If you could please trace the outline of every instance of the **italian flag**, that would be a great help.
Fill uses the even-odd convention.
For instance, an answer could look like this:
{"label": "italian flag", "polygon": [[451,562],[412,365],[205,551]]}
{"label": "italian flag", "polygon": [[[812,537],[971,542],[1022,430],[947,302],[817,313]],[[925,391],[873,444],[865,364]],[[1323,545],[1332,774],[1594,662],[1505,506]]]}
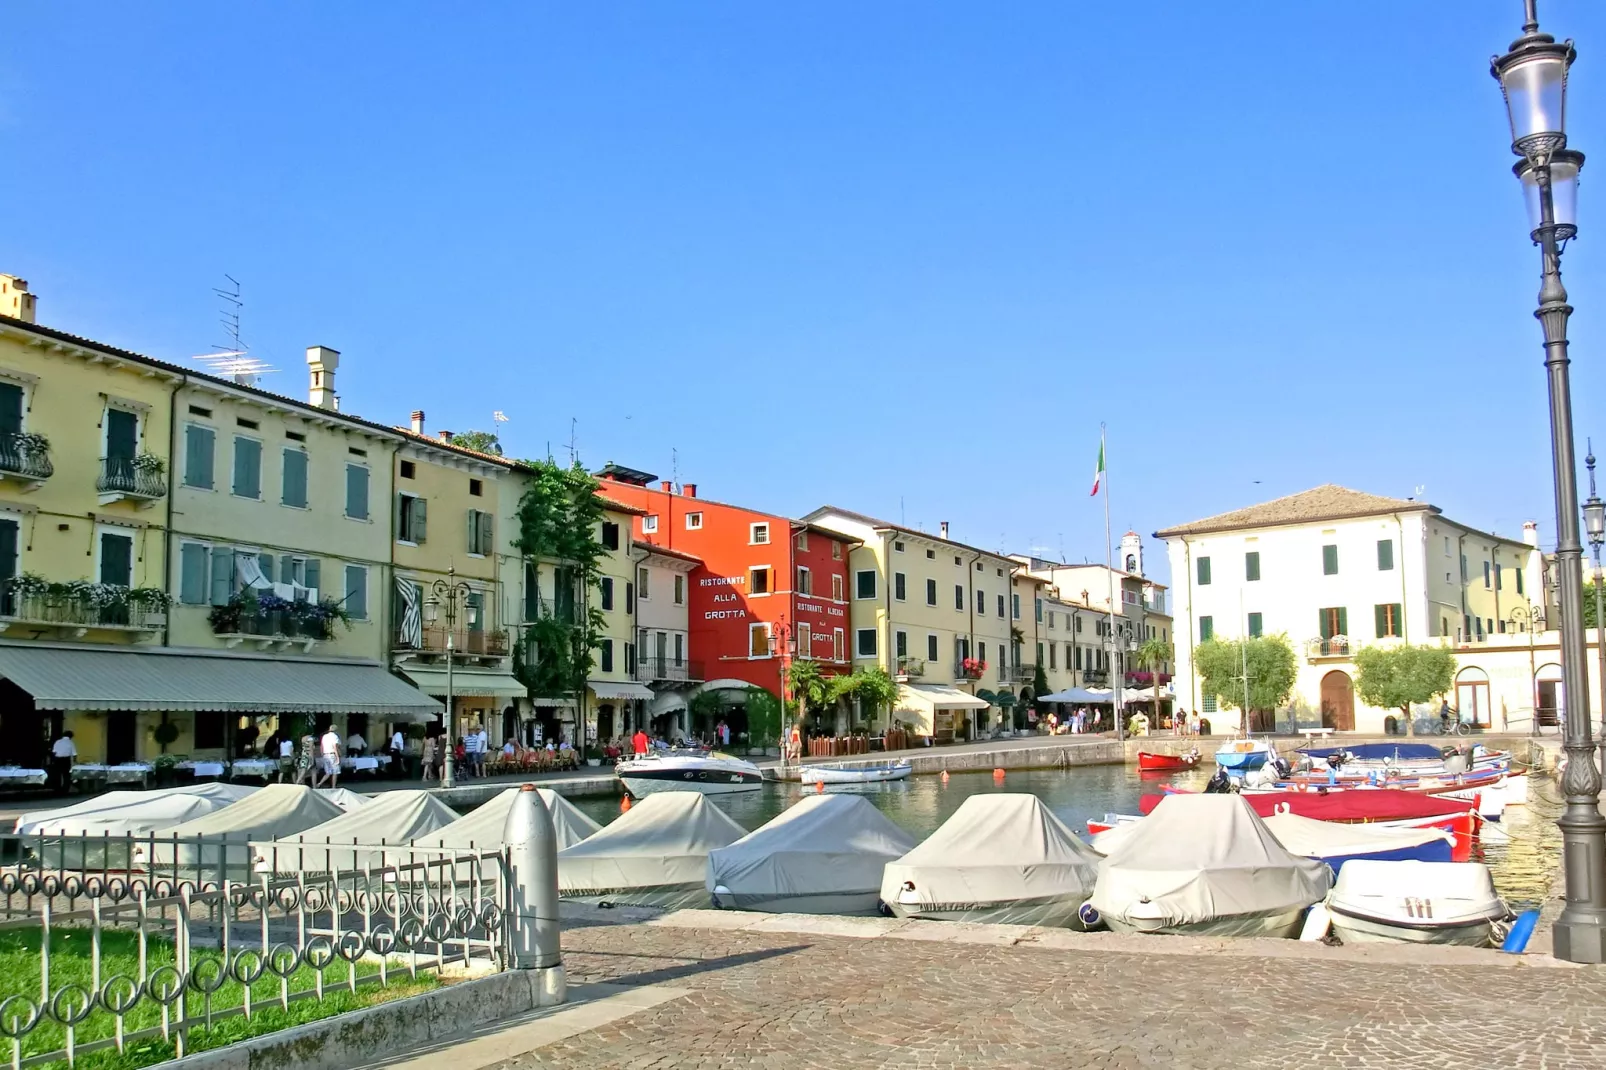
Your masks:
{"label": "italian flag", "polygon": [[1106,472],[1105,460],[1104,443],[1101,439],[1096,466],[1095,475],[1090,496],[1097,496]]}

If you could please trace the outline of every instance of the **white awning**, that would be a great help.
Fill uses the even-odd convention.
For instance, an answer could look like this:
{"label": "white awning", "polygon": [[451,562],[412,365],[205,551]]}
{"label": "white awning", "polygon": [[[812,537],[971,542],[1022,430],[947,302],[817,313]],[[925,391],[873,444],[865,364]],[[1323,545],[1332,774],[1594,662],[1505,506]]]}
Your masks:
{"label": "white awning", "polygon": [[[454,697],[479,697],[499,699],[525,698],[529,690],[520,681],[508,674],[454,668],[451,681],[451,690]],[[416,668],[405,666],[401,670],[422,692],[443,698],[447,693],[447,675],[444,669],[428,668]]]}
{"label": "white awning", "polygon": [[633,682],[605,681],[592,680],[588,682],[590,689],[597,698],[604,701],[637,700],[652,700],[655,694],[645,685]]}
{"label": "white awning", "polygon": [[941,685],[913,684],[900,684],[897,709],[910,708],[918,712],[926,712],[938,709],[986,709],[991,705],[988,701],[954,688]]}
{"label": "white awning", "polygon": [[688,709],[688,703],[684,693],[675,691],[666,691],[655,696],[649,707],[650,714],[655,717],[671,714]]}

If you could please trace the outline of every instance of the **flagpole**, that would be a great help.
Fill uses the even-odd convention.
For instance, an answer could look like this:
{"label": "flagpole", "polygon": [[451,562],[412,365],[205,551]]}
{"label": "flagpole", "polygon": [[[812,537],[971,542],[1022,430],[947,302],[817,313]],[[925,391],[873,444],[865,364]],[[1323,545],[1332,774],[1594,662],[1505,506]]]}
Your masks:
{"label": "flagpole", "polygon": [[1100,457],[1104,462],[1102,483],[1106,530],[1106,556],[1107,578],[1109,582],[1109,627],[1110,667],[1112,686],[1113,715],[1118,741],[1124,738],[1121,698],[1123,677],[1123,671],[1118,662],[1119,650],[1117,635],[1115,628],[1115,587],[1110,516],[1108,468],[1105,437],[1106,425],[1101,422],[1101,436]]}

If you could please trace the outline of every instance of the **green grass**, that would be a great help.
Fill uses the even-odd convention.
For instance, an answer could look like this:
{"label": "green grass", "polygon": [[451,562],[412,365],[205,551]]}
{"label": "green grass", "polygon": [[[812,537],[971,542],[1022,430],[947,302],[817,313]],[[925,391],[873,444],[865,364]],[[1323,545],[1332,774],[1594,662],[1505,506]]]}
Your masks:
{"label": "green grass", "polygon": [[[348,965],[338,958],[324,970],[324,995],[290,1002],[287,1010],[280,1006],[280,978],[269,970],[251,986],[252,1014],[218,1018],[215,1013],[242,1005],[245,986],[231,979],[212,995],[213,1027],[205,1027],[205,999],[200,993],[186,993],[186,1014],[190,1024],[185,1054],[217,1047],[433,989],[442,983],[433,973],[422,973],[413,981],[399,964],[387,969],[388,985],[361,984],[355,993],[347,989]],[[0,930],[0,999],[19,993],[39,999],[41,962],[39,929]],[[54,929],[51,936],[50,977],[52,993],[71,982],[89,989],[92,974],[89,932],[84,930]],[[90,1070],[133,1070],[176,1057],[175,1044],[157,1035],[129,1041],[123,1054],[114,1047],[78,1056],[74,1067]],[[136,933],[102,932],[101,983],[115,974],[138,977],[138,941]],[[65,1048],[66,1029],[47,1015],[22,1040],[23,1059]],[[99,1007],[75,1027],[76,1045],[115,1036],[115,1016]],[[161,1024],[161,1006],[147,997],[125,1016],[125,1035]],[[147,942],[147,971],[174,962],[174,944],[168,939],[149,938]],[[314,989],[316,971],[304,965],[288,978],[291,993]],[[10,1039],[0,1035],[0,1062],[9,1063],[13,1051]],[[192,961],[220,960],[220,952],[195,948]],[[359,963],[358,978],[378,974],[377,963]],[[45,1064],[52,1070],[68,1067],[65,1058]]]}

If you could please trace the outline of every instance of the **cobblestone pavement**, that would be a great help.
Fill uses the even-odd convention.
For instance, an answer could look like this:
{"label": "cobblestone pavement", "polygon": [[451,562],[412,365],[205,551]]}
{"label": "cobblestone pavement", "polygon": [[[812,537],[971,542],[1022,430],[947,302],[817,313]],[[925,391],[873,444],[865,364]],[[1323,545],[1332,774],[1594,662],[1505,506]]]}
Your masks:
{"label": "cobblestone pavement", "polygon": [[1042,948],[638,925],[573,928],[564,935],[570,981],[673,985],[689,994],[501,1064],[497,1070],[684,1067],[869,1068],[1051,1068],[1234,1070],[1303,1066],[1440,1070],[1594,1070],[1606,1064],[1606,969],[1504,965],[1486,953],[1473,961],[1424,964],[1222,954],[1159,954]]}

